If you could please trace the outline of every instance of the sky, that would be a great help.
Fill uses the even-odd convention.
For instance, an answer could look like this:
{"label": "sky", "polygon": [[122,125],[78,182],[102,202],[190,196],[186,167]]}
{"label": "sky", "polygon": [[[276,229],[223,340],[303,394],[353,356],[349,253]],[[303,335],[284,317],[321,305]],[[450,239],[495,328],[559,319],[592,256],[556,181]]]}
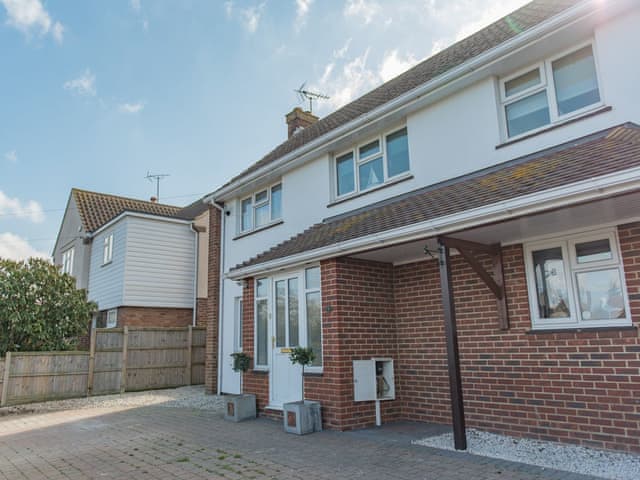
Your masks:
{"label": "sky", "polygon": [[528,0],[236,0],[82,0],[0,0],[0,257],[20,259],[51,254],[70,191],[73,187],[142,199],[155,195],[155,184],[145,179],[146,173],[171,175],[160,181],[160,202],[183,206],[212,191],[287,139],[284,115],[301,104],[294,90],[302,85],[331,97],[314,105],[314,113],[323,116],[522,5]]}

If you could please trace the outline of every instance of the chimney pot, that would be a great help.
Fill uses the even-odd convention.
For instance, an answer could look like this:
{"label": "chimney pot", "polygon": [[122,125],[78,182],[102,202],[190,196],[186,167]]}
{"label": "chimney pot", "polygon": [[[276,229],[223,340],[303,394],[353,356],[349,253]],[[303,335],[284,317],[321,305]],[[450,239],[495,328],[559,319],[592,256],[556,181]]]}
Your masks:
{"label": "chimney pot", "polygon": [[292,111],[285,116],[288,129],[288,138],[291,138],[294,134],[300,130],[308,127],[317,121],[319,118],[308,111],[304,111],[301,107],[295,107]]}
{"label": "chimney pot", "polygon": [[158,200],[156,196],[151,196],[150,201],[153,203],[157,203]]}

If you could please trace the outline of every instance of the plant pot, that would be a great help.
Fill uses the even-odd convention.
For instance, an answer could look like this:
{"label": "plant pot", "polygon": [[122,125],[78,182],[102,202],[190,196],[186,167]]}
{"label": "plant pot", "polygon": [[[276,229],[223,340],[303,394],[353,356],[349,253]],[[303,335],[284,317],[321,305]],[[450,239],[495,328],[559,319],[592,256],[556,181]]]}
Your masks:
{"label": "plant pot", "polygon": [[240,394],[238,395],[224,395],[225,409],[225,413],[224,418],[231,421],[238,422],[249,419],[256,419],[256,396],[252,394]]}
{"label": "plant pot", "polygon": [[286,432],[301,435],[322,431],[321,404],[316,401],[306,401],[301,401],[286,403],[283,406],[284,428]]}

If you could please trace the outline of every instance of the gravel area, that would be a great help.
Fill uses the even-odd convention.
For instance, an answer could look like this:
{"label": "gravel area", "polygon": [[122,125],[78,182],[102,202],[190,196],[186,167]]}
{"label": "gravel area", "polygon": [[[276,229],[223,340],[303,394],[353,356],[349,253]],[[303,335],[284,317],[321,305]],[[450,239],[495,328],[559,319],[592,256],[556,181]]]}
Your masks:
{"label": "gravel area", "polygon": [[[640,455],[619,453],[551,442],[517,438],[480,431],[468,428],[467,433],[468,448],[467,452],[474,454],[488,457],[513,461],[550,468],[616,480],[640,480]],[[449,450],[454,450],[452,432],[440,435],[413,441],[414,444]]]}
{"label": "gravel area", "polygon": [[204,386],[188,386],[172,389],[152,390],[148,391],[80,398],[27,404],[0,408],[0,416],[6,415],[28,413],[38,413],[54,411],[77,409],[108,408],[130,408],[148,406],[158,406],[172,408],[190,408],[223,412],[224,406],[222,396],[205,394]]}

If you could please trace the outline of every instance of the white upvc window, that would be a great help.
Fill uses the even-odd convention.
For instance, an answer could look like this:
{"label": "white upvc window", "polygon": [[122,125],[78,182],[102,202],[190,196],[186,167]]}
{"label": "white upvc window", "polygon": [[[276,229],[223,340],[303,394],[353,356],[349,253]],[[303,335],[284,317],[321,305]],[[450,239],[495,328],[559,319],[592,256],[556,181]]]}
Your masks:
{"label": "white upvc window", "polygon": [[306,321],[307,339],[307,347],[312,349],[314,353],[314,360],[311,367],[322,367],[322,314],[321,283],[320,266],[305,268],[305,293],[304,304]]}
{"label": "white upvc window", "polygon": [[62,253],[62,264],[61,269],[62,273],[66,273],[67,274],[72,275],[73,271],[74,253],[74,246]]}
{"label": "white upvc window", "polygon": [[117,309],[112,309],[107,311],[106,328],[115,328],[117,325]]}
{"label": "white upvc window", "polygon": [[109,234],[104,238],[103,245],[103,260],[102,264],[104,265],[108,264],[112,261],[113,253],[113,234]]}
{"label": "white upvc window", "polygon": [[282,184],[278,183],[262,190],[256,192],[250,196],[245,198],[240,201],[240,233],[248,232],[254,230],[267,226],[281,219],[282,217]]}
{"label": "white upvc window", "polygon": [[239,296],[234,298],[234,352],[243,352],[242,337],[243,313],[243,300],[241,296]]}
{"label": "white upvc window", "polygon": [[334,163],[335,188],[334,192],[337,199],[353,194],[366,191],[409,172],[410,168],[409,158],[407,128],[404,127],[369,140],[335,156]]}
{"label": "white upvc window", "polygon": [[269,299],[270,283],[268,278],[255,279],[255,311],[255,343],[254,348],[255,352],[254,359],[255,369],[266,369],[269,363],[268,359],[269,349]]}
{"label": "white upvc window", "polygon": [[602,103],[593,45],[591,42],[521,70],[500,80],[500,90],[505,136],[510,139],[534,132],[547,126],[581,114],[600,106]]}
{"label": "white upvc window", "polygon": [[532,323],[533,329],[582,328],[616,326],[630,326],[631,321],[622,261],[620,257],[616,230],[608,229],[563,238],[526,244],[524,250]]}

